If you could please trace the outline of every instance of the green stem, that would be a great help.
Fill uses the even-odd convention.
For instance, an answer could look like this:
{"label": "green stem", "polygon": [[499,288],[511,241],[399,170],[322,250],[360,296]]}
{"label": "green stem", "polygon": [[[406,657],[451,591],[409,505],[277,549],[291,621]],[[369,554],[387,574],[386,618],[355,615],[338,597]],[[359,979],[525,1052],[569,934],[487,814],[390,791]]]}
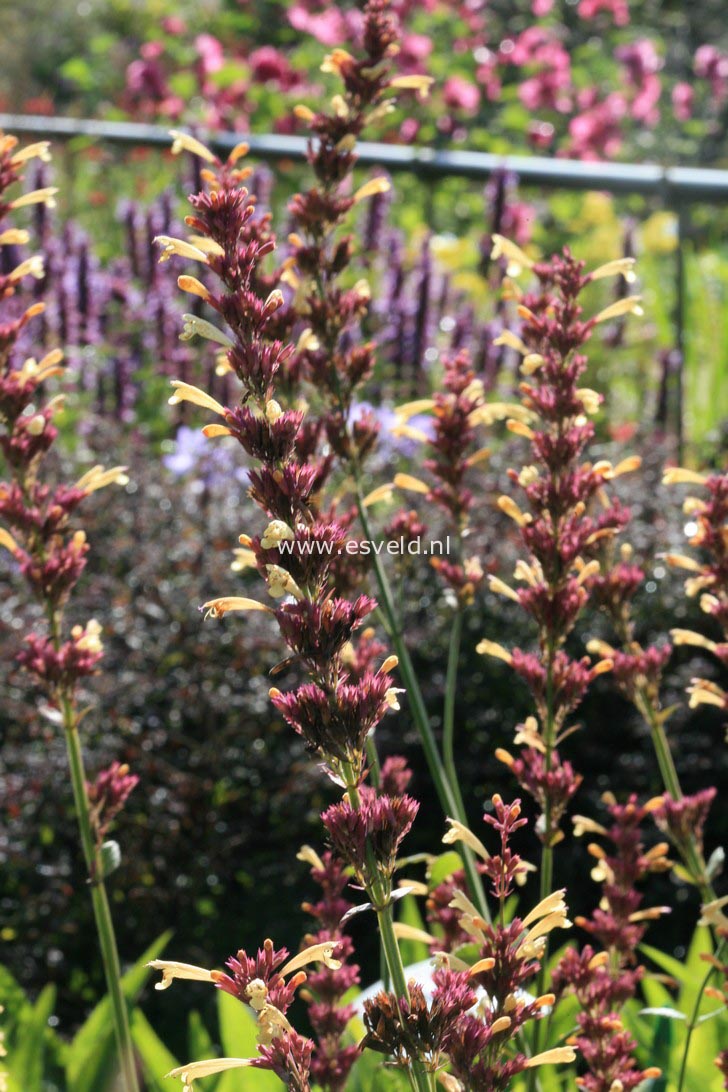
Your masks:
{"label": "green stem", "polygon": [[[686,1040],[681,1062],[681,1067],[677,1087],[677,1092],[682,1092],[686,1071],[688,1056],[693,1033],[698,1025],[698,1016],[700,1007],[705,989],[715,969],[712,965],[704,976],[698,992],[687,1028]],[[715,954],[716,959],[720,958],[726,943],[722,941],[717,948]]]}
{"label": "green stem", "polygon": [[[409,993],[402,959],[394,929],[394,922],[389,881],[380,876],[379,869],[372,847],[368,842],[366,849],[368,874],[372,877],[371,886],[367,888],[367,894],[375,909],[383,952],[401,1020],[404,1025],[400,1004],[401,999],[409,1000]],[[422,1059],[411,1056],[409,1074],[413,1085],[417,1092],[430,1092],[431,1084],[429,1076]],[[352,809],[360,810],[361,802],[357,786],[353,782],[347,784],[346,790]]]}
{"label": "green stem", "polygon": [[[555,653],[552,643],[549,643],[547,651],[546,712],[544,729],[545,759],[546,771],[550,770],[555,741],[554,736],[555,730],[553,692],[553,665]],[[540,877],[540,902],[551,894],[553,885],[553,845],[544,844],[541,860]],[[534,1028],[533,1045],[533,1054],[541,1053],[550,1025],[550,1018],[537,1021]],[[548,936],[541,959],[537,990],[538,997],[545,993],[547,973],[546,963],[548,956]],[[551,835],[551,808],[549,799],[546,795],[544,806],[544,830],[548,839]],[[528,1091],[533,1092],[539,1082],[536,1069],[529,1070]]]}
{"label": "green stem", "polygon": [[126,1004],[121,985],[121,970],[110,907],[102,876],[100,855],[95,843],[90,816],[82,751],[74,711],[70,701],[65,697],[61,703],[75,808],[78,821],[83,853],[89,878],[94,916],[99,939],[107,988],[110,1000],[115,1034],[125,1092],[138,1092],[139,1088]]}
{"label": "green stem", "polygon": [[455,702],[464,617],[462,609],[458,609],[453,620],[449,643],[443,718],[443,762],[446,774],[456,796],[460,814],[464,814],[465,810],[455,763],[454,744]]}
{"label": "green stem", "polygon": [[[635,704],[650,729],[651,737],[662,779],[665,788],[676,801],[682,799],[683,794],[667,736],[658,710],[643,689],[638,688],[636,696]],[[681,847],[687,868],[691,874],[704,902],[712,901],[717,896],[706,874],[705,862],[694,835],[690,832],[687,842]]]}
{"label": "green stem", "polygon": [[[402,632],[394,605],[391,589],[381,559],[377,553],[373,553],[373,564],[383,611],[398,660],[401,673],[414,722],[419,734],[426,760],[443,812],[467,825],[467,820],[456,784],[447,773],[438,749],[417,677]],[[480,876],[478,872],[473,852],[468,846],[461,844],[464,869],[469,891],[480,913],[486,921],[490,921],[490,914]],[[354,464],[353,468],[356,488],[356,500],[360,521],[366,538],[372,542],[372,531],[363,501],[363,494],[358,466]]]}

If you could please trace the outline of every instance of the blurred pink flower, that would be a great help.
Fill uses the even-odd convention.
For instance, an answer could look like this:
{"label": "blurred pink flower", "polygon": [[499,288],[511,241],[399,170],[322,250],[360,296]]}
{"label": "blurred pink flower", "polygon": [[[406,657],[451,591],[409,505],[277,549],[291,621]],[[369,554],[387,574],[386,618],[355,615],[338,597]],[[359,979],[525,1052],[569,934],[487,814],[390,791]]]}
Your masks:
{"label": "blurred pink flower", "polygon": [[694,89],[689,83],[681,82],[674,86],[672,93],[672,101],[674,116],[679,121],[687,121],[691,118],[694,99]]}
{"label": "blurred pink flower", "polygon": [[540,70],[520,84],[518,92],[521,101],[528,110],[549,109],[566,112],[571,108],[571,72],[569,55],[553,33],[541,27],[533,26],[521,33],[516,41],[512,50],[504,59],[515,65],[536,65]]}
{"label": "blurred pink flower", "polygon": [[292,88],[299,82],[299,78],[292,68],[285,56],[273,46],[263,46],[251,53],[248,59],[253,81],[261,83],[275,83],[282,89],[287,90]]}
{"label": "blurred pink flower", "polygon": [[336,46],[349,38],[347,19],[337,7],[329,7],[324,11],[317,13],[309,11],[302,3],[295,3],[289,12],[288,16],[290,24],[297,30],[310,34],[325,46]]}
{"label": "blurred pink flower", "polygon": [[225,62],[224,50],[220,41],[210,34],[200,34],[195,39],[195,45],[198,55],[198,68],[203,79],[221,69]]}
{"label": "blurred pink flower", "polygon": [[602,11],[612,14],[616,26],[627,26],[630,21],[628,4],[627,0],[580,0],[576,10],[582,19],[592,19]]}
{"label": "blurred pink flower", "polygon": [[655,43],[651,39],[643,38],[626,45],[618,47],[615,51],[615,57],[625,66],[629,79],[636,85],[643,83],[647,76],[657,72],[663,67],[663,62],[655,47]]}
{"label": "blurred pink flower", "polygon": [[698,77],[707,79],[710,83],[713,95],[720,103],[728,96],[728,55],[720,52],[714,45],[703,45],[696,51],[694,59],[694,71]]}
{"label": "blurred pink flower", "polygon": [[397,59],[399,67],[405,72],[409,72],[412,68],[421,66],[431,54],[433,47],[432,41],[427,35],[411,33],[404,36],[401,45],[401,49]]}
{"label": "blurred pink flower", "polygon": [[445,82],[443,88],[443,99],[446,106],[452,110],[457,110],[471,115],[476,113],[480,102],[480,93],[477,86],[464,78],[457,76],[451,76]]}
{"label": "blurred pink flower", "polygon": [[600,101],[596,99],[597,91],[580,97],[581,112],[570,121],[569,130],[572,141],[568,154],[580,159],[591,159],[608,158],[617,154],[621,146],[621,124],[628,111],[628,104],[625,96],[615,91]]}
{"label": "blurred pink flower", "polygon": [[178,16],[171,15],[162,19],[161,24],[162,28],[167,34],[174,35],[179,35],[184,34],[187,30],[187,25],[185,20]]}
{"label": "blurred pink flower", "polygon": [[541,121],[532,121],[528,128],[527,135],[529,142],[534,148],[542,150],[548,148],[552,145],[555,134],[555,129],[553,125],[549,123]]}

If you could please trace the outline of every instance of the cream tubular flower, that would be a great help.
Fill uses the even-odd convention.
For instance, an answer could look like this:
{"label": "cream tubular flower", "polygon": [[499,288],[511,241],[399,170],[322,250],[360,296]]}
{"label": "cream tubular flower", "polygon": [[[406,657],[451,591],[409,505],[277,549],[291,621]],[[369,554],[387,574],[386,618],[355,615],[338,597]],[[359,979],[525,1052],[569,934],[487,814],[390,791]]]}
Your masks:
{"label": "cream tubular flower", "polygon": [[493,340],[493,346],[506,346],[513,349],[518,352],[526,358],[532,355],[522,339],[509,330],[505,330]]}
{"label": "cream tubular flower", "polygon": [[512,662],[512,656],[509,651],[499,644],[488,639],[482,639],[476,647],[476,653],[483,655],[488,655],[494,658],[499,659],[510,665]]}
{"label": "cream tubular flower", "polygon": [[677,646],[686,645],[703,649],[715,653],[717,649],[717,643],[709,639],[701,634],[688,630],[678,628],[670,629],[670,634],[674,644]]}
{"label": "cream tubular flower", "polygon": [[574,1061],[576,1057],[576,1052],[573,1046],[564,1046],[551,1049],[533,1056],[529,1058],[526,1064],[526,1068],[533,1068],[541,1065],[548,1064],[569,1063]]}
{"label": "cream tubular flower", "polygon": [[322,962],[328,969],[337,970],[342,966],[341,961],[333,958],[333,952],[336,947],[336,942],[329,941],[316,944],[308,947],[288,961],[281,969],[279,973],[284,976],[290,974],[311,963]]}
{"label": "cream tubular flower", "polygon": [[223,617],[226,613],[234,611],[258,611],[271,613],[271,609],[264,604],[250,598],[234,597],[222,597],[211,600],[203,604],[201,608],[205,613],[205,618],[212,616],[216,618]]}
{"label": "cream tubular flower", "polygon": [[614,260],[607,263],[599,267],[590,274],[590,280],[596,280],[614,276],[623,276],[627,283],[634,283],[636,280],[636,275],[634,271],[635,262],[634,258],[627,257]]}
{"label": "cream tubular flower", "polygon": [[186,313],[182,315],[184,326],[179,340],[186,341],[198,336],[214,342],[228,349],[232,348],[234,343],[230,337],[211,323],[194,315]]}
{"label": "cream tubular flower", "polygon": [[170,134],[173,139],[172,149],[171,150],[173,155],[180,155],[184,150],[211,163],[217,163],[217,158],[213,152],[198,140],[191,135],[177,130],[170,130]]}
{"label": "cream tubular flower", "polygon": [[184,240],[164,235],[154,237],[153,242],[161,248],[160,263],[168,261],[173,255],[207,264],[209,263],[208,255],[196,246]]}
{"label": "cream tubular flower", "polygon": [[669,467],[663,472],[662,484],[668,486],[678,484],[682,484],[705,485],[707,479],[705,475],[686,468],[678,467]]}
{"label": "cream tubular flower", "polygon": [[41,204],[45,205],[49,209],[53,209],[56,207],[55,196],[58,192],[58,187],[45,187],[43,188],[29,192],[18,197],[9,204],[11,208],[16,209],[32,205]]}
{"label": "cream tubular flower", "polygon": [[507,276],[516,277],[525,269],[533,268],[534,263],[516,244],[499,234],[493,234],[493,246],[491,252],[491,259],[496,260],[502,257],[507,260]]}
{"label": "cream tubular flower", "polygon": [[154,985],[156,990],[164,990],[170,987],[175,979],[185,979],[195,981],[214,983],[215,979],[212,972],[198,966],[179,962],[160,960],[152,960],[147,966],[162,973],[162,980]]}
{"label": "cream tubular flower", "polygon": [[168,400],[170,405],[175,405],[186,401],[210,410],[220,416],[224,416],[225,408],[208,393],[183,381],[173,380],[171,384],[175,390]]}
{"label": "cream tubular flower", "polygon": [[295,535],[292,529],[283,521],[279,519],[275,519],[268,524],[261,538],[260,542],[262,549],[269,549],[274,548],[279,545],[282,541],[295,541]]}
{"label": "cream tubular flower", "polygon": [[434,80],[432,77],[416,74],[398,76],[389,81],[388,87],[398,90],[412,90],[416,91],[419,98],[423,100],[429,96],[430,90]]}
{"label": "cream tubular flower", "polygon": [[598,313],[593,320],[596,324],[611,320],[632,313],[639,316],[645,314],[640,304],[642,296],[630,296],[616,301]]}
{"label": "cream tubular flower", "polygon": [[50,151],[50,141],[41,141],[28,145],[12,156],[11,163],[16,167],[34,158],[40,159],[43,163],[50,163],[52,158]]}
{"label": "cream tubular flower", "polygon": [[254,1059],[246,1058],[219,1058],[196,1062],[192,1062],[172,1070],[165,1075],[168,1077],[181,1078],[185,1089],[192,1089],[194,1081],[233,1069],[250,1066]]}
{"label": "cream tubular flower", "polygon": [[268,584],[268,591],[272,598],[280,598],[290,594],[299,600],[304,598],[303,593],[293,577],[283,567],[273,564],[267,564],[266,568]]}
{"label": "cream tubular flower", "polygon": [[90,469],[75,483],[75,487],[89,494],[110,484],[126,485],[130,481],[125,471],[129,468],[123,466],[118,466],[105,470],[100,464]]}
{"label": "cream tubular flower", "polygon": [[443,844],[454,844],[458,842],[462,842],[466,845],[483,860],[487,861],[491,857],[484,845],[471,830],[458,820],[447,817],[446,822],[451,826],[442,837]]}
{"label": "cream tubular flower", "polygon": [[39,280],[43,279],[45,273],[43,256],[39,255],[35,255],[22,262],[9,273],[9,280],[16,283],[26,276],[31,276],[35,279]]}

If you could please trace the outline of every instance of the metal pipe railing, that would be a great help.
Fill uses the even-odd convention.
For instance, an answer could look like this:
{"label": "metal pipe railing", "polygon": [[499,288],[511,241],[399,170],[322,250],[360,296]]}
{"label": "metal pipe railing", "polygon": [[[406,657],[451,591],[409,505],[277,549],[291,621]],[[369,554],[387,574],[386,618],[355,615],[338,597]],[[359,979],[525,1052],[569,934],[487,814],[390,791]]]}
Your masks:
{"label": "metal pipe railing", "polygon": [[[728,202],[728,170],[580,161],[522,156],[498,155],[487,153],[360,141],[356,148],[360,164],[382,166],[393,172],[403,171],[427,178],[458,176],[485,181],[498,171],[513,171],[524,184],[535,184],[551,188],[586,190],[604,189],[611,192],[658,196],[671,207],[694,202]],[[170,142],[169,129],[164,126],[140,123],[1,113],[0,127],[8,132],[29,134],[62,140],[84,137],[116,144],[167,148]],[[214,150],[228,151],[243,138],[249,142],[252,154],[267,159],[305,159],[308,138],[274,134],[244,134],[194,129],[195,133]]]}
{"label": "metal pipe railing", "polygon": [[[385,167],[391,173],[406,172],[428,181],[454,176],[483,181],[502,171],[513,172],[522,184],[578,191],[605,190],[613,194],[628,194],[657,197],[663,206],[676,214],[678,235],[674,262],[676,347],[683,358],[685,342],[685,303],[686,297],[684,247],[689,207],[698,202],[713,204],[728,203],[728,170],[650,165],[575,161],[523,156],[495,155],[490,153],[360,141],[356,149],[360,165]],[[171,145],[167,126],[132,122],[0,113],[0,130],[63,141],[83,138],[120,145],[156,147],[163,151]],[[227,153],[243,138],[249,143],[252,155],[267,160],[305,160],[309,138],[276,134],[245,134],[195,129],[195,133],[216,152]],[[683,442],[682,400],[682,366],[675,378],[676,434],[680,450]]]}

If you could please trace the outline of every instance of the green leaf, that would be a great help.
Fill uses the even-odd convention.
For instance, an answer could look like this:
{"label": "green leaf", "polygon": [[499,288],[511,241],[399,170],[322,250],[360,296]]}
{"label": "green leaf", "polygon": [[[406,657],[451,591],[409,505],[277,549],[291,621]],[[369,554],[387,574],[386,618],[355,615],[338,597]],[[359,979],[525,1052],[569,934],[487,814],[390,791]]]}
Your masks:
{"label": "green leaf", "polygon": [[409,1090],[410,1086],[406,1076],[402,1073],[385,1064],[385,1056],[370,1050],[366,1050],[360,1056],[351,1070],[346,1086],[346,1092],[397,1092]]}
{"label": "green leaf", "polygon": [[[399,944],[402,960],[405,968],[428,958],[430,954],[429,946],[423,941],[407,939],[402,939]],[[426,930],[416,899],[410,894],[400,900],[399,907],[398,920],[404,924],[420,930]]]}
{"label": "green leaf", "polygon": [[140,1009],[135,1009],[131,1017],[131,1030],[134,1044],[141,1058],[149,1089],[149,1092],[153,1089],[159,1092],[169,1092],[170,1086],[165,1075],[180,1064],[167,1048],[149,1023]]}
{"label": "green leaf", "polygon": [[[189,1014],[188,1023],[188,1047],[190,1059],[201,1060],[214,1057],[216,1053],[215,1046],[199,1012],[193,1011]],[[210,1089],[214,1087],[214,1083],[209,1085]]]}
{"label": "green leaf", "polygon": [[[91,1013],[70,1044],[66,1074],[69,1087],[75,1092],[103,1092],[111,1082],[116,1068],[116,1049],[110,999],[105,996]],[[172,933],[168,931],[155,940],[134,965],[122,978],[122,989],[128,1004],[133,1005],[150,974],[146,964],[160,955]]]}
{"label": "green leaf", "polygon": [[31,1007],[30,1002],[23,990],[6,967],[0,964],[0,1002],[5,1010],[3,1014],[3,1024],[7,1031],[20,1019],[22,1014]]}
{"label": "green leaf", "polygon": [[434,858],[427,871],[427,876],[428,888],[433,889],[456,872],[463,870],[463,862],[461,857],[456,851],[448,851]]}
{"label": "green leaf", "polygon": [[[257,1023],[249,1008],[231,995],[220,989],[217,996],[220,1037],[223,1048],[224,1056],[242,1058],[257,1056]],[[279,1092],[285,1086],[272,1072],[264,1070],[236,1069],[222,1074],[216,1092]]]}
{"label": "green leaf", "polygon": [[8,1072],[8,1084],[9,1092],[39,1092],[43,1087],[44,1058],[49,1019],[53,1012],[56,996],[55,986],[49,985],[44,988],[34,1005],[23,1011],[14,1036],[14,1045],[4,1063]]}
{"label": "green leaf", "polygon": [[686,1021],[687,1019],[685,1014],[667,1006],[662,1006],[658,1007],[653,1007],[640,1009],[641,1015],[655,1016],[671,1020]]}

